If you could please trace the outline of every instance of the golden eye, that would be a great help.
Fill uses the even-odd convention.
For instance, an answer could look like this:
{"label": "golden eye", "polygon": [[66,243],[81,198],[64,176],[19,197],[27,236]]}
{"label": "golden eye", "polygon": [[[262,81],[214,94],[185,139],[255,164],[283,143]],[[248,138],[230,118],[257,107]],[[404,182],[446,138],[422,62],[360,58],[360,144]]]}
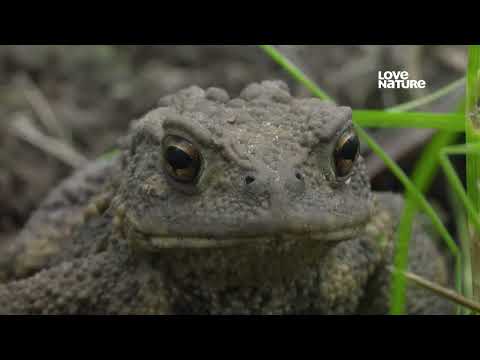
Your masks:
{"label": "golden eye", "polygon": [[168,174],[175,180],[182,183],[191,183],[196,181],[201,168],[201,158],[200,153],[189,141],[177,136],[168,136],[164,142],[164,158]]}
{"label": "golden eye", "polygon": [[343,134],[339,139],[336,145],[333,156],[335,168],[336,173],[338,177],[344,177],[348,175],[351,171],[359,155],[360,145],[358,138],[354,132],[350,131]]}

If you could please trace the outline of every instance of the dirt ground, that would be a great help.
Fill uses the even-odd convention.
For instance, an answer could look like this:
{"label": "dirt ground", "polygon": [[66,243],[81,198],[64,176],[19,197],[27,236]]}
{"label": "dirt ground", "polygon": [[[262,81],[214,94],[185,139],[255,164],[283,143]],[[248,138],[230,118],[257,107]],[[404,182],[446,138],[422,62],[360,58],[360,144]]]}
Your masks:
{"label": "dirt ground", "polygon": [[[114,148],[120,136],[127,130],[129,122],[154,107],[159,97],[191,85],[223,87],[234,95],[251,82],[269,79],[284,79],[297,96],[308,96],[307,91],[297,84],[257,47],[240,45],[187,45],[123,46],[0,46],[0,241],[15,234],[49,190],[88,159],[93,159]],[[461,77],[466,67],[466,53],[464,47],[440,46],[356,46],[278,45],[279,49],[298,65],[340,104],[360,108],[384,108],[422,95]],[[404,90],[385,91],[377,89],[377,71],[382,70],[404,70],[408,70],[412,78],[426,80],[429,85],[426,91]],[[452,111],[459,94],[455,94],[434,105],[433,110]],[[391,178],[383,176],[374,185],[385,190],[396,186]],[[376,137],[389,136],[387,132],[377,132]],[[403,159],[406,164],[412,162],[411,155]]]}

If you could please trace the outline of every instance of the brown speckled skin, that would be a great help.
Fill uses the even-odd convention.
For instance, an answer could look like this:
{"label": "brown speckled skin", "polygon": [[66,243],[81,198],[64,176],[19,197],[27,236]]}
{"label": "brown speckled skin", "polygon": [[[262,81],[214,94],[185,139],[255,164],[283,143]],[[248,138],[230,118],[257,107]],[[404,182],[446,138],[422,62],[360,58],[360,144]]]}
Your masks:
{"label": "brown speckled skin", "polygon": [[[391,194],[371,193],[363,161],[360,157],[348,178],[338,179],[333,169],[332,153],[339,136],[351,127],[351,110],[314,99],[293,99],[284,83],[267,81],[246,88],[237,99],[232,99],[221,89],[192,87],[160,100],[160,106],[135,123],[120,156],[92,163],[59,186],[48,198],[0,261],[0,270],[6,283],[0,287],[0,313],[157,314],[329,314],[386,313],[388,306],[388,273],[385,268],[391,261],[394,228],[402,207],[401,198]],[[161,142],[168,134],[187,138],[201,153],[203,163],[196,184],[179,184],[166,173]],[[412,270],[442,284],[447,279],[444,261],[420,224],[416,229],[410,257]],[[452,311],[446,302],[422,290],[411,288],[409,295],[409,313],[442,313]],[[246,184],[246,176],[254,177],[256,181]]]}

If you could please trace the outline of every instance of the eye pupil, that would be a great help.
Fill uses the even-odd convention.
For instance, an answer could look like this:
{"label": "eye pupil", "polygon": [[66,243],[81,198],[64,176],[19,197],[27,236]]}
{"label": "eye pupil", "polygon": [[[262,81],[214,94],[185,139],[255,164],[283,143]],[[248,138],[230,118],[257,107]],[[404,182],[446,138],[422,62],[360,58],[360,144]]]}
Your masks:
{"label": "eye pupil", "polygon": [[340,150],[340,156],[346,160],[354,161],[356,158],[358,154],[359,146],[359,142],[357,137],[356,136],[352,136],[347,139],[343,145]]}
{"label": "eye pupil", "polygon": [[360,143],[357,137],[354,133],[347,133],[342,135],[337,144],[334,155],[335,168],[337,176],[341,177],[345,177],[350,173],[359,154]]}
{"label": "eye pupil", "polygon": [[171,166],[176,170],[177,169],[185,169],[192,165],[193,160],[190,156],[181,149],[177,147],[173,146],[169,146],[166,153],[166,159]]}

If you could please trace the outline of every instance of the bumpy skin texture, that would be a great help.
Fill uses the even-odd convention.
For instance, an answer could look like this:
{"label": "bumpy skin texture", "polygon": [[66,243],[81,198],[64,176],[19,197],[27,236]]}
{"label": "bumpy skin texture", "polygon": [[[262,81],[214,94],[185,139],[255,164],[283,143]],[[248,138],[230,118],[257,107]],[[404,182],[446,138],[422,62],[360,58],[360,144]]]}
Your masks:
{"label": "bumpy skin texture", "polygon": [[[314,99],[293,99],[284,83],[275,80],[248,86],[237,99],[232,99],[221,89],[192,87],[160,100],[160,106],[133,124],[121,155],[112,159],[93,163],[59,186],[36,213],[0,264],[5,284],[0,287],[0,313],[158,314],[329,314],[384,313],[388,310],[388,266],[392,261],[393,234],[402,206],[401,198],[391,194],[371,193],[363,161],[360,157],[347,177],[339,178],[334,171],[332,155],[339,138],[351,128],[351,110]],[[201,154],[200,172],[194,183],[178,183],[167,170],[164,142],[171,135],[188,140]],[[416,228],[410,263],[413,271],[440,283],[447,280],[445,262],[420,223]],[[409,294],[409,312],[414,313],[444,313],[452,310],[446,302],[424,291],[412,288]]]}

